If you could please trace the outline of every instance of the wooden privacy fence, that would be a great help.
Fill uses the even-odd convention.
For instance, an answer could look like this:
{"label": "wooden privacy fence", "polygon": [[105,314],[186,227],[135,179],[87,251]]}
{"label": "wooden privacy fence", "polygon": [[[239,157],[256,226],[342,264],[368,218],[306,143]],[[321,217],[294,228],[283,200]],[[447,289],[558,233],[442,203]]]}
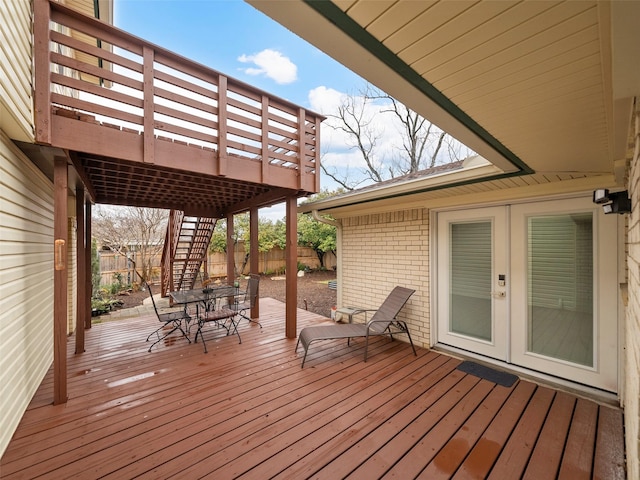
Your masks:
{"label": "wooden privacy fence", "polygon": [[[117,282],[115,275],[121,274],[123,283],[127,284],[136,283],[137,279],[130,262],[122,255],[107,251],[99,251],[101,284],[103,287]],[[285,267],[285,251],[279,248],[275,248],[267,252],[260,252],[259,257],[259,273],[284,273]],[[226,253],[211,253],[207,255],[209,277],[226,277]],[[298,263],[316,270],[319,266],[319,260],[314,250],[308,247],[298,247]],[[161,259],[161,254],[157,254],[152,261],[152,283],[160,283]],[[245,256],[244,244],[238,244],[235,253],[235,263],[238,269],[242,266]],[[332,253],[326,253],[324,257],[324,265],[328,270],[336,267],[336,256]],[[134,252],[131,257],[136,263],[140,261]],[[249,267],[248,263],[242,273],[248,273]]]}

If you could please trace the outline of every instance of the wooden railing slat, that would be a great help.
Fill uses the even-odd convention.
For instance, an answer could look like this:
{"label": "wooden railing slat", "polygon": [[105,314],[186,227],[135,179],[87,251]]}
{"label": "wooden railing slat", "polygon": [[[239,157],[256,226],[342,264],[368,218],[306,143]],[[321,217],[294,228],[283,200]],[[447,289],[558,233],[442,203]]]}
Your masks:
{"label": "wooden railing slat", "polygon": [[103,23],[93,18],[85,16],[59,3],[49,0],[49,3],[52,9],[51,14],[51,20],[73,30],[79,31],[102,41],[116,46],[140,56],[142,55],[142,45],[137,38],[122,31],[116,28]]}
{"label": "wooden railing slat", "polygon": [[123,103],[134,107],[141,108],[143,107],[143,100],[111,89],[106,89],[94,84],[66,76],[55,73],[52,73],[51,79],[53,83],[80,91],[82,91],[103,97],[103,98],[117,102]]}
{"label": "wooden railing slat", "polygon": [[167,72],[156,70],[155,75],[157,79],[175,86],[213,100],[217,103],[217,84],[212,84],[212,86],[216,88],[216,90],[210,89],[194,83],[186,79],[177,77]]}
{"label": "wooden railing slat", "polygon": [[92,45],[56,31],[51,31],[51,40],[55,42],[73,49],[96,57],[113,64],[119,65],[130,70],[142,73],[142,69],[140,64],[132,60],[109,51],[109,50]]}
{"label": "wooden railing slat", "polygon": [[[188,122],[195,125],[198,125],[209,128],[217,128],[217,122],[194,114],[189,113],[167,106],[155,104],[155,113],[168,116],[181,121]],[[193,134],[197,134],[198,131],[192,129]],[[183,130],[188,131],[185,127]]]}
{"label": "wooden railing slat", "polygon": [[126,76],[104,69],[100,69],[99,67],[71,58],[67,57],[55,52],[51,52],[51,58],[52,62],[90,75],[117,83],[131,88],[140,91],[142,90],[142,82]]}
{"label": "wooden railing slat", "polygon": [[63,95],[56,93],[52,93],[51,96],[53,104],[64,106],[79,112],[90,112],[85,115],[104,116],[130,123],[141,125],[142,116],[129,113],[116,109],[105,106],[96,106],[95,104],[79,99]]}
{"label": "wooden railing slat", "polygon": [[[178,135],[189,138],[189,139],[198,141],[198,143],[203,143],[209,146],[217,144],[218,136],[202,132],[198,132],[175,125],[167,123],[155,122],[156,135],[161,135],[161,132]],[[180,139],[175,139],[178,141],[183,141]]]}

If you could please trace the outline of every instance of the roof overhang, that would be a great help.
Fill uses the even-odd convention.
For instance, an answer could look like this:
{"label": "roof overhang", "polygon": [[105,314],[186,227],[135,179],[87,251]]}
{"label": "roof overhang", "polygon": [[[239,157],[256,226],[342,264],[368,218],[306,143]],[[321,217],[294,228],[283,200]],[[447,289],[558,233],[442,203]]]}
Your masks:
{"label": "roof overhang", "polygon": [[497,178],[502,177],[500,169],[480,157],[474,157],[463,161],[463,168],[414,178],[410,176],[368,187],[310,203],[300,205],[297,210],[301,213],[308,213],[314,211],[332,211],[340,207],[366,204],[405,197],[409,195],[413,195],[440,190],[458,185],[466,185],[483,181],[489,178]]}
{"label": "roof overhang", "polygon": [[633,100],[640,92],[640,57],[636,26],[640,23],[640,2],[608,2],[595,0],[575,2],[421,2],[399,1],[369,2],[361,0],[267,2],[248,0],[251,4],[375,85],[409,106],[467,145],[507,174],[534,173],[603,175],[613,173],[615,160],[625,159]]}

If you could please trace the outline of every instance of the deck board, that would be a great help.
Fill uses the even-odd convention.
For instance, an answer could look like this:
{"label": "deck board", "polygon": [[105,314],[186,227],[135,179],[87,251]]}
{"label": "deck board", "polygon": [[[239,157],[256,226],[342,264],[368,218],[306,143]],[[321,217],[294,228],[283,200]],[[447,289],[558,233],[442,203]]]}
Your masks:
{"label": "deck board", "polygon": [[[271,299],[261,299],[261,328],[245,321],[241,325],[242,345],[234,337],[207,335],[208,354],[200,344],[189,344],[183,339],[168,339],[148,353],[145,338],[158,324],[151,316],[96,324],[86,334],[86,353],[73,355],[73,338],[69,338],[69,402],[53,406],[51,373],[43,381],[0,462],[2,479],[46,477],[51,478],[295,478],[510,478],[502,474],[550,479],[553,471],[574,479],[579,472],[598,478],[624,478],[622,411],[521,380],[508,389],[456,370],[461,360],[421,348],[415,357],[408,344],[379,337],[372,342],[368,362],[363,361],[364,341],[357,339],[348,346],[345,340],[321,342],[310,349],[304,369],[300,368],[302,351],[295,352],[296,341],[284,336],[284,304]],[[306,311],[299,311],[298,328],[329,321]]]}
{"label": "deck board", "polygon": [[542,478],[554,478],[557,476],[568,432],[576,402],[575,398],[562,392],[558,392],[554,399],[550,411],[537,442],[530,461],[530,466],[523,480],[536,480]]}
{"label": "deck board", "polygon": [[595,445],[597,422],[597,418],[599,409],[597,405],[584,399],[578,399],[570,429],[564,454],[558,478],[563,479],[579,480],[591,478],[592,464]]}
{"label": "deck board", "polygon": [[507,388],[503,386],[496,386],[493,390],[476,409],[471,417],[465,424],[465,428],[460,428],[453,437],[446,442],[435,457],[420,474],[419,478],[435,479],[446,479],[451,478],[488,426],[504,403],[512,392],[514,388]]}
{"label": "deck board", "polygon": [[539,387],[536,391],[504,447],[488,478],[498,480],[510,478],[520,478],[524,472],[540,432],[543,426],[555,392],[549,388]]}

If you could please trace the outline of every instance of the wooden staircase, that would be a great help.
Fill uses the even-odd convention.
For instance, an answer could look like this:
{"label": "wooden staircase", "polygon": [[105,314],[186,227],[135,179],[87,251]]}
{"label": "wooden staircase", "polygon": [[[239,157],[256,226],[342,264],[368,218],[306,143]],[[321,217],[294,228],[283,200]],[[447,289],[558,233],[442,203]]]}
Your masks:
{"label": "wooden staircase", "polygon": [[162,257],[162,295],[166,296],[170,291],[186,290],[194,288],[202,263],[206,260],[207,251],[217,219],[206,217],[187,216],[181,211],[171,209]]}

